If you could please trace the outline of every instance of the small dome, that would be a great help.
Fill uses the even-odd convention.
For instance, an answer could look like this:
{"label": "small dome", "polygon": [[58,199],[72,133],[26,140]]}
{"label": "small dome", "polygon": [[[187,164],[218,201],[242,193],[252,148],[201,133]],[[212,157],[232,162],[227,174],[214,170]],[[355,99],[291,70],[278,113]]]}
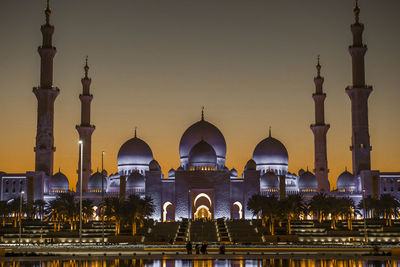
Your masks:
{"label": "small dome", "polygon": [[161,171],[161,168],[159,164],[156,160],[152,160],[149,165],[150,172],[151,171]]}
{"label": "small dome", "polygon": [[51,191],[57,190],[68,191],[69,189],[69,183],[68,179],[64,174],[59,171],[51,177],[50,181],[50,185]]}
{"label": "small dome", "polygon": [[118,167],[119,171],[123,169],[127,169],[134,170],[138,168],[148,167],[151,160],[153,160],[153,155],[152,151],[146,142],[140,139],[135,136],[134,138],[130,139],[123,144],[119,150],[117,159],[118,163]]}
{"label": "small dome", "polygon": [[354,190],[357,186],[356,180],[353,174],[352,174],[346,170],[341,174],[338,176],[337,183],[337,189],[342,190],[340,189],[345,189],[345,190],[349,189],[353,189]]}
{"label": "small dome", "polygon": [[177,168],[177,171],[184,171],[183,166],[182,168],[181,166]]}
{"label": "small dome", "polygon": [[127,190],[135,189],[140,188],[144,188],[145,186],[145,177],[138,172],[132,172],[129,176],[127,180],[126,186]]}
{"label": "small dome", "polygon": [[191,150],[189,154],[189,165],[192,166],[215,166],[217,163],[217,157],[216,153],[214,149],[210,144],[203,140],[202,140],[196,144]]}
{"label": "small dome", "polygon": [[279,189],[279,180],[277,175],[275,175],[275,173],[271,171],[267,172],[261,176],[260,181],[260,188],[263,189]]}
{"label": "small dome", "polygon": [[88,183],[88,189],[89,191],[98,190],[102,191],[102,178],[103,180],[104,191],[106,189],[107,181],[105,177],[101,173],[97,171],[97,172],[90,176]]}
{"label": "small dome", "polygon": [[305,173],[305,170],[304,169],[300,169],[298,172],[298,176],[300,176]]}
{"label": "small dome", "polygon": [[233,167],[230,171],[230,175],[233,177],[238,177],[238,173],[236,169],[234,168]]}
{"label": "small dome", "polygon": [[270,136],[262,141],[255,147],[253,154],[253,160],[256,162],[257,166],[262,165],[281,165],[288,166],[288,153],[284,145],[278,140]]}
{"label": "small dome", "polygon": [[250,159],[247,163],[245,167],[245,170],[256,170],[256,162],[252,159]]}
{"label": "small dome", "polygon": [[175,171],[172,167],[168,172],[168,177],[175,177]]}
{"label": "small dome", "polygon": [[225,158],[226,154],[226,145],[225,138],[217,127],[210,123],[202,119],[189,127],[184,133],[181,138],[179,147],[179,151],[181,159],[188,158],[191,150],[199,141],[203,140],[210,144],[213,148],[218,158]]}
{"label": "small dome", "polygon": [[312,173],[308,171],[306,171],[299,177],[298,184],[299,190],[307,190],[309,189],[314,190],[318,189],[318,182],[316,176]]}

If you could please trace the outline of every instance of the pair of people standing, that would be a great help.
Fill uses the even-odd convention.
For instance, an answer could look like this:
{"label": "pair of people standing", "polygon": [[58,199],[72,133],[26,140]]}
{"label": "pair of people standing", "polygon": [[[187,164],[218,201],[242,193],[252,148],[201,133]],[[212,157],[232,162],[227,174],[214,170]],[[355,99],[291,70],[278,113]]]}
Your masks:
{"label": "pair of people standing", "polygon": [[[201,251],[201,254],[207,254],[207,247],[208,245],[204,242],[203,242],[200,247],[200,244],[196,244],[195,246],[195,250],[196,254],[200,254]],[[187,254],[192,254],[193,244],[189,241],[186,245]]]}

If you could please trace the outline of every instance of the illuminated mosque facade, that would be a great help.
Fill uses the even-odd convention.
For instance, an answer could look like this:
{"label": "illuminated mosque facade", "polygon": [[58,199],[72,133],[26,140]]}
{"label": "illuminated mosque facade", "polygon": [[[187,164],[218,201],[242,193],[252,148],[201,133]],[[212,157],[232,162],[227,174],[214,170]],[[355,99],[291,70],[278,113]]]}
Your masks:
{"label": "illuminated mosque facade", "polygon": [[[216,126],[206,120],[202,111],[200,120],[191,125],[182,135],[179,146],[180,166],[168,171],[168,177],[164,177],[159,164],[154,158],[153,152],[148,144],[136,135],[136,129],[133,137],[121,145],[118,154],[118,173],[109,175],[105,172],[92,173],[91,158],[91,137],[96,127],[91,124],[90,107],[93,96],[90,91],[89,67],[86,60],[82,81],[82,93],[79,97],[81,102],[81,122],[76,128],[83,145],[80,149],[78,167],[78,181],[82,180],[83,198],[92,199],[97,205],[103,197],[117,196],[125,198],[132,194],[151,197],[155,206],[154,219],[162,221],[178,220],[182,218],[205,218],[214,219],[219,218],[248,219],[252,218],[251,212],[246,208],[248,199],[255,194],[274,196],[282,198],[290,194],[301,194],[307,201],[319,192],[339,197],[350,197],[357,203],[365,196],[370,195],[376,197],[388,193],[400,200],[400,172],[388,173],[372,170],[370,155],[371,150],[368,121],[368,98],[373,88],[365,85],[364,57],[368,47],[362,41],[364,26],[359,20],[360,10],[357,3],[354,9],[355,21],[351,26],[353,37],[353,43],[349,48],[352,61],[353,84],[345,89],[351,100],[352,140],[351,148],[353,167],[353,174],[346,170],[337,178],[337,189],[332,191],[328,179],[328,165],[326,136],[330,126],[324,122],[324,102],[326,95],[323,90],[324,79],[321,75],[321,66],[318,59],[317,74],[314,80],[316,89],[312,97],[315,104],[315,122],[310,128],[314,135],[314,145],[315,161],[313,172],[301,170],[297,173],[288,172],[289,154],[283,143],[274,137],[271,132],[257,144],[251,157],[240,175],[236,169],[229,169],[225,166],[227,147],[224,136]],[[35,151],[35,170],[21,173],[8,173],[0,172],[0,200],[7,200],[23,195],[28,204],[37,199],[52,200],[60,193],[69,191],[69,182],[66,176],[59,171],[55,174],[53,170],[54,146],[54,103],[61,90],[53,86],[53,59],[57,51],[51,42],[55,27],[50,24],[51,11],[47,1],[46,22],[41,27],[43,42],[38,51],[41,58],[40,85],[32,90],[38,100],[37,117],[37,130]],[[76,186],[78,193],[81,186],[79,182]]]}

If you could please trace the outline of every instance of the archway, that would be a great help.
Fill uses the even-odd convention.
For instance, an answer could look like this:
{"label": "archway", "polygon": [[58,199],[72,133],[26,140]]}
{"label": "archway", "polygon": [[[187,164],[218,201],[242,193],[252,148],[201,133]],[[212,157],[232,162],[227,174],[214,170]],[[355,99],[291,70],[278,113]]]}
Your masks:
{"label": "archway", "polygon": [[237,201],[233,203],[232,208],[232,219],[242,219],[243,217],[243,208],[242,204],[238,201]]}
{"label": "archway", "polygon": [[163,222],[168,221],[174,221],[174,208],[172,203],[168,201],[164,203],[162,213],[162,220]]}
{"label": "archway", "polygon": [[199,219],[204,219],[209,220],[213,219],[213,201],[211,197],[207,194],[203,192],[199,192],[193,199],[192,214],[192,218],[196,220]]}
{"label": "archway", "polygon": [[197,209],[195,213],[194,214],[194,218],[197,220],[201,219],[210,220],[211,218],[211,213],[208,207],[204,205],[200,205]]}

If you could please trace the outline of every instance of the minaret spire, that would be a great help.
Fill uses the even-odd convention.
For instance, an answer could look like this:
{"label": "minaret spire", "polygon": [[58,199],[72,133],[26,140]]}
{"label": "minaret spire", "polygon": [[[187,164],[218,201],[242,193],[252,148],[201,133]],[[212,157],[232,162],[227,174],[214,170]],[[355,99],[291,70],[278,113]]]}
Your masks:
{"label": "minaret spire", "polygon": [[328,174],[329,172],[327,158],[327,140],[326,136],[330,126],[329,124],[325,124],[324,107],[324,103],[326,95],[323,91],[323,87],[324,79],[321,75],[321,70],[320,57],[318,54],[316,67],[317,71],[317,75],[314,80],[316,91],[312,96],[314,100],[315,104],[315,124],[312,124],[310,127],[314,135],[314,171],[317,178],[318,184],[318,190],[321,192],[330,192],[330,187],[328,179]]}
{"label": "minaret spire", "polygon": [[50,18],[51,12],[49,0],[47,0],[47,6],[45,10],[46,20],[46,25],[49,25],[50,23]]}
{"label": "minaret spire", "polygon": [[372,149],[370,142],[368,116],[368,99],[370,94],[373,90],[371,86],[367,86],[365,82],[365,63],[364,58],[367,51],[367,46],[363,42],[363,37],[364,25],[359,20],[360,9],[358,5],[358,1],[357,1],[354,9],[355,19],[355,23],[351,25],[351,29],[353,36],[353,44],[349,47],[349,51],[352,58],[352,75],[353,85],[346,88],[346,93],[348,94],[351,101],[352,123],[352,144],[350,148],[352,152],[353,170],[354,175],[358,175],[363,170],[370,170],[371,166],[370,153]]}
{"label": "minaret spire", "polygon": [[53,167],[55,147],[54,146],[54,102],[59,93],[59,89],[53,86],[53,59],[56,53],[56,49],[52,44],[52,36],[54,32],[54,26],[50,25],[50,19],[51,9],[50,11],[49,1],[47,1],[47,6],[45,10],[46,19],[46,23],[41,26],[42,38],[42,45],[38,48],[38,52],[41,58],[40,81],[40,86],[32,88],[38,102],[37,117],[37,127],[36,144],[34,149],[35,153],[35,171],[44,171],[49,176],[53,176]]}
{"label": "minaret spire", "polygon": [[[80,175],[80,160],[84,161],[83,162],[82,171],[82,190],[87,193],[88,189],[88,183],[91,173],[92,175],[91,162],[91,136],[95,129],[95,126],[90,124],[91,123],[91,119],[90,115],[91,111],[91,102],[94,96],[90,92],[91,78],[88,77],[89,66],[88,65],[88,56],[85,57],[84,74],[85,75],[81,80],[83,90],[79,97],[81,101],[81,124],[76,126],[76,128],[79,134],[79,140],[82,140],[83,144],[83,155],[82,159],[79,158],[77,174]],[[79,185],[80,177],[78,177],[78,183],[77,190],[79,189]]]}

